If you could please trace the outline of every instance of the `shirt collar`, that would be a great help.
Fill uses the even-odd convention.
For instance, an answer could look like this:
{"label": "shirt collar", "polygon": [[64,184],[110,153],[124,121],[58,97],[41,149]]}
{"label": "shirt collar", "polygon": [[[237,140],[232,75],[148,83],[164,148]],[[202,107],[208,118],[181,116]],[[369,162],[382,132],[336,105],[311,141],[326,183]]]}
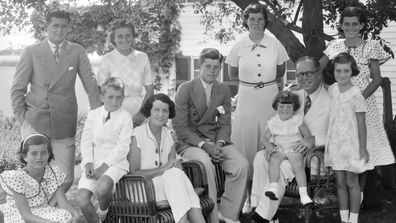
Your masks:
{"label": "shirt collar", "polygon": [[[322,84],[320,84],[317,90],[310,94],[309,96],[312,102],[314,100],[318,97],[320,90],[321,92],[322,86],[323,88]],[[305,95],[308,96],[308,95],[309,94]]]}
{"label": "shirt collar", "polygon": [[214,83],[214,82],[211,84],[206,83],[202,78],[200,78],[202,85],[204,89],[208,88],[212,88],[212,87]]}
{"label": "shirt collar", "polygon": [[[48,38],[47,40],[49,45],[51,49],[55,49],[56,45],[57,44],[52,43]],[[60,49],[63,45],[64,43],[64,40],[62,43],[58,44],[59,46]]]}
{"label": "shirt collar", "polygon": [[[246,42],[245,46],[248,48],[252,48],[252,46],[256,44],[255,42],[250,39],[249,35],[245,37],[245,44]],[[264,36],[260,42],[258,44],[262,45],[266,47],[268,47],[267,40],[266,42],[267,37],[268,36],[264,34]]]}
{"label": "shirt collar", "polygon": [[136,52],[132,47],[132,51],[126,56],[122,54],[116,49],[114,49],[114,50],[119,57],[122,58],[128,58],[132,60],[133,61],[135,61],[136,56]]}

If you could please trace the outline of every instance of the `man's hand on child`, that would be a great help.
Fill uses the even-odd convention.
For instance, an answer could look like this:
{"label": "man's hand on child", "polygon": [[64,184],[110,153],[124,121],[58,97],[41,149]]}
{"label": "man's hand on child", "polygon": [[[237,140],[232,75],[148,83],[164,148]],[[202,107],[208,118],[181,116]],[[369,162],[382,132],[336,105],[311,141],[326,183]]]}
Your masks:
{"label": "man's hand on child", "polygon": [[101,163],[103,164],[96,169],[94,171],[93,176],[95,180],[96,178],[96,180],[100,178],[98,177],[101,177],[104,173],[105,172],[107,171],[109,167],[106,163]]}
{"label": "man's hand on child", "polygon": [[85,174],[87,178],[93,178],[94,171],[93,164],[94,163],[87,163],[85,166]]}

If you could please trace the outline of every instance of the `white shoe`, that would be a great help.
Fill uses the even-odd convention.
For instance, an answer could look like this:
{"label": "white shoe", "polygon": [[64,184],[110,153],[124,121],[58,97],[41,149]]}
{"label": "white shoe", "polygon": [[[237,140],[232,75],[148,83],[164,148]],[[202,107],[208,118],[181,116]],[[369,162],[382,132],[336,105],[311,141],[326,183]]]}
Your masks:
{"label": "white shoe", "polygon": [[266,196],[271,200],[278,200],[278,196],[279,198],[278,194],[277,189],[273,187],[271,187],[265,192],[265,196]]}
{"label": "white shoe", "polygon": [[235,221],[225,217],[219,212],[218,213],[218,218],[219,220],[224,222],[227,223],[240,223],[240,221],[238,220]]}
{"label": "white shoe", "polygon": [[309,196],[307,195],[300,195],[300,200],[302,204],[302,205],[306,205],[312,203],[313,203],[313,202]]}

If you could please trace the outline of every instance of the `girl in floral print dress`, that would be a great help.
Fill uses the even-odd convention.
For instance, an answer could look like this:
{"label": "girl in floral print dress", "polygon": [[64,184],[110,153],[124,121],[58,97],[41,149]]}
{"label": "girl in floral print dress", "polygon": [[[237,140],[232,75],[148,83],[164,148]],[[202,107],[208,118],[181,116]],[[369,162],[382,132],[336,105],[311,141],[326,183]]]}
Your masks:
{"label": "girl in floral print dress", "polygon": [[[0,184],[6,193],[6,202],[0,205],[0,210],[4,215],[4,222],[11,223],[37,222],[38,223],[79,223],[81,219],[77,211],[71,206],[67,200],[64,192],[60,187],[64,181],[66,176],[58,167],[54,167],[48,164],[53,158],[52,148],[47,137],[41,134],[34,134],[27,137],[22,143],[18,153],[20,160],[24,167],[17,170],[13,170],[5,171],[0,174]],[[49,205],[49,202],[55,198],[59,208]]]}

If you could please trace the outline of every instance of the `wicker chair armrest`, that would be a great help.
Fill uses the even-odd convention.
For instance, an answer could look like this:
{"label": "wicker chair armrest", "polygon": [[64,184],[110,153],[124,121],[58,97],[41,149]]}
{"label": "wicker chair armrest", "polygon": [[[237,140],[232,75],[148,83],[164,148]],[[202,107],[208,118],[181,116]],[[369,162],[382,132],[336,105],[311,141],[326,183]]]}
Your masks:
{"label": "wicker chair armrest", "polygon": [[122,216],[152,216],[156,211],[156,203],[154,187],[153,183],[150,177],[143,175],[131,174],[126,175],[117,183],[115,192],[113,196],[112,205],[113,210],[112,211],[115,215]]}
{"label": "wicker chair armrest", "polygon": [[[311,168],[311,162],[314,157],[317,157],[319,162],[320,162],[319,164],[323,163],[324,159],[324,151],[325,147],[323,146],[317,146],[319,147],[314,147],[309,149],[306,154],[305,157],[305,162],[306,168]],[[319,170],[320,172],[320,169]]]}
{"label": "wicker chair armrest", "polygon": [[201,162],[197,161],[183,161],[182,163],[183,169],[186,175],[187,175],[191,182],[194,188],[199,187],[201,187],[208,191],[208,186],[206,172],[204,165]]}

